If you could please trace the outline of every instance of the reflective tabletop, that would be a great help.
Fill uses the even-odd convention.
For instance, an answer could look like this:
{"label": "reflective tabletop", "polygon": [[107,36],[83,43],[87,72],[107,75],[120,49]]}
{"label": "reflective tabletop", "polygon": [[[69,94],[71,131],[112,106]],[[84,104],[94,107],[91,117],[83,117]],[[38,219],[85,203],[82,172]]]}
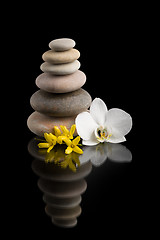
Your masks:
{"label": "reflective tabletop", "polygon": [[[44,209],[46,216],[50,218],[53,225],[63,228],[72,228],[78,225],[81,220],[81,216],[86,209],[88,204],[93,205],[93,201],[96,205],[94,194],[99,195],[102,199],[102,205],[106,197],[99,193],[104,187],[108,185],[109,181],[114,181],[119,170],[122,175],[126,165],[130,164],[132,161],[132,155],[130,150],[125,147],[125,145],[119,144],[105,143],[94,146],[82,146],[83,154],[79,154],[74,152],[70,154],[65,154],[65,145],[57,145],[48,153],[46,149],[39,149],[37,145],[41,141],[35,137],[28,142],[28,151],[32,160],[31,167],[34,175],[38,176],[37,187],[42,193],[42,199],[38,200],[44,202]],[[89,197],[87,197],[87,191],[89,191]],[[105,213],[105,206],[104,211]]]}

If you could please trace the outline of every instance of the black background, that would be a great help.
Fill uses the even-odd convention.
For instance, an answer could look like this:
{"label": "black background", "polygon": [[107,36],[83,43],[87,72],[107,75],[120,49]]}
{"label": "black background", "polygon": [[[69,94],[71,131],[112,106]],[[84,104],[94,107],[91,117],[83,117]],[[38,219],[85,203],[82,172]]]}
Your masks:
{"label": "black background", "polygon": [[[142,8],[120,7],[96,6],[88,6],[77,3],[75,7],[63,8],[44,4],[35,8],[31,5],[23,5],[8,23],[7,44],[12,54],[12,63],[14,79],[11,83],[17,90],[14,94],[16,118],[12,119],[12,123],[18,130],[14,131],[15,135],[15,146],[10,169],[12,173],[9,187],[14,189],[9,202],[9,211],[14,210],[11,216],[11,226],[13,226],[13,235],[32,237],[59,237],[64,236],[68,238],[75,237],[97,236],[101,237],[118,236],[130,238],[144,233],[145,224],[148,220],[148,212],[144,204],[146,186],[143,155],[140,151],[139,131],[141,123],[140,115],[144,100],[142,95],[144,83],[142,81],[146,67],[144,63],[146,55],[146,30],[148,26],[141,13]],[[127,140],[124,144],[132,153],[133,158],[131,163],[125,164],[117,164],[108,161],[99,168],[95,168],[86,179],[88,186],[86,191],[82,197],[82,213],[75,228],[71,229],[62,229],[53,225],[49,217],[45,214],[42,194],[38,188],[37,183],[38,177],[32,172],[31,165],[32,159],[28,153],[27,148],[28,142],[35,135],[28,130],[26,123],[27,119],[33,111],[29,103],[30,96],[38,89],[35,84],[36,77],[41,73],[40,66],[43,61],[41,55],[49,49],[48,44],[51,40],[63,37],[73,38],[76,42],[76,48],[80,51],[81,55],[79,59],[81,63],[80,69],[86,74],[87,80],[83,88],[89,92],[93,99],[97,97],[103,99],[109,109],[115,107],[123,109],[133,117],[133,127],[130,133],[126,136]]]}

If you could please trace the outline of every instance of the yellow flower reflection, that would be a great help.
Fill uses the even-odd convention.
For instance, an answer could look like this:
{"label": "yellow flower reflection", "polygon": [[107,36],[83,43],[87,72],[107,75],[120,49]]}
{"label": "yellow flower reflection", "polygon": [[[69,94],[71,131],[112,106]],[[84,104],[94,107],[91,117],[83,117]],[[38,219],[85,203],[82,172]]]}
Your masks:
{"label": "yellow flower reflection", "polygon": [[67,155],[65,155],[65,157],[64,161],[60,162],[59,162],[58,166],[59,165],[63,168],[69,167],[72,171],[76,172],[77,166],[80,167],[79,155],[77,153],[73,152],[71,154]]}
{"label": "yellow flower reflection", "polygon": [[64,150],[65,152],[65,147],[61,145],[56,145],[50,152],[46,154],[45,158],[45,162],[48,163],[49,163],[53,162],[57,164],[62,161],[64,160],[65,155]]}
{"label": "yellow flower reflection", "polygon": [[56,145],[54,149],[53,149],[49,152],[46,154],[45,161],[47,163],[53,162],[62,168],[64,168],[64,169],[68,167],[73,171],[76,172],[77,168],[78,167],[80,166],[79,155],[78,153],[73,152],[70,154],[66,155],[65,152],[65,146],[63,145]]}

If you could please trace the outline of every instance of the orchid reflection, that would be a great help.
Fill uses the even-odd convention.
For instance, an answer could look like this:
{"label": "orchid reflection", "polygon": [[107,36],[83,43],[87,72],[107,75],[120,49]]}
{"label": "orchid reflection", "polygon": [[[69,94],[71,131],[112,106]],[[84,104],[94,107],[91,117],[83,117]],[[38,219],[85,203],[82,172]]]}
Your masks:
{"label": "orchid reflection", "polygon": [[79,157],[80,163],[81,165],[88,161],[91,161],[93,165],[97,167],[101,165],[108,159],[110,160],[118,163],[129,162],[132,160],[132,155],[129,149],[127,149],[124,145],[120,144],[107,143],[103,143],[95,146],[87,146],[83,147],[83,152],[85,153]]}

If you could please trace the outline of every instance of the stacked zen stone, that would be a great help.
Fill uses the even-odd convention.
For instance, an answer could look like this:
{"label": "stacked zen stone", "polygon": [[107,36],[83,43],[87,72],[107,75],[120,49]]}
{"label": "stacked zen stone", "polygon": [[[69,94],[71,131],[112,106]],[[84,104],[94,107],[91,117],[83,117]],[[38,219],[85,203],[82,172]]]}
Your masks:
{"label": "stacked zen stone", "polygon": [[67,38],[63,38],[54,40],[49,43],[50,50],[46,52],[41,56],[44,62],[40,67],[43,73],[38,76],[36,80],[36,84],[40,89],[31,96],[30,103],[35,112],[30,115],[27,121],[27,125],[32,132],[39,136],[43,136],[44,132],[54,133],[53,127],[63,125],[69,129],[75,123],[75,119],[77,115],[81,112],[86,111],[89,107],[91,103],[91,97],[88,92],[81,88],[85,84],[86,80],[86,76],[83,72],[79,70],[80,66],[80,62],[77,60],[80,56],[80,52],[74,48],[75,44],[74,40]]}

